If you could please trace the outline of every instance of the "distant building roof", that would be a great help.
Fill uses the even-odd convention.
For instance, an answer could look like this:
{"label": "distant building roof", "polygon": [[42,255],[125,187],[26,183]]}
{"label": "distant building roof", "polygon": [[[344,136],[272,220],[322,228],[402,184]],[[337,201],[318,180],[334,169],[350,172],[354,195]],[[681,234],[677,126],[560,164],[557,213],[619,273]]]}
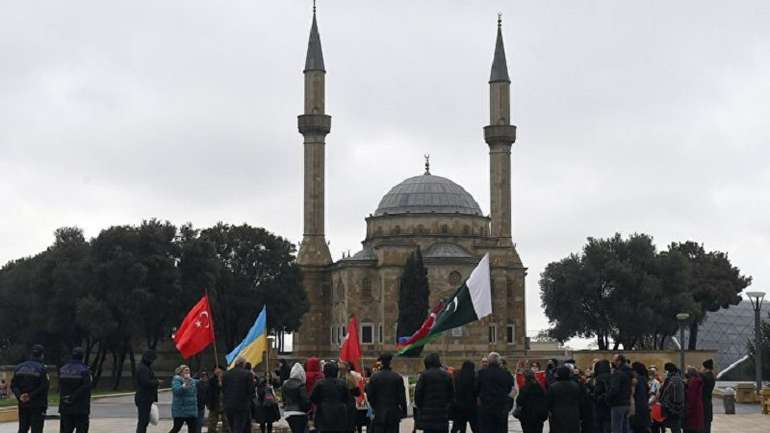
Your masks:
{"label": "distant building roof", "polygon": [[482,212],[476,200],[465,190],[461,186],[446,178],[429,174],[424,174],[407,179],[392,188],[381,200],[373,215],[380,216],[387,214],[424,213],[456,213],[481,216]]}

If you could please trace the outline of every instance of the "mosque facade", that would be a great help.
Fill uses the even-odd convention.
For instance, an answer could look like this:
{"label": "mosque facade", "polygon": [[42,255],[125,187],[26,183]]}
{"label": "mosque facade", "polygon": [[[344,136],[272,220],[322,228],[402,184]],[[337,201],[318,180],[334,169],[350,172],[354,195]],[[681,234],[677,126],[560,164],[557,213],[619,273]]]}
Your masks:
{"label": "mosque facade", "polygon": [[428,273],[431,306],[449,297],[465,280],[482,257],[489,252],[490,260],[493,314],[482,320],[454,330],[427,346],[426,350],[438,352],[446,356],[474,356],[492,350],[511,355],[524,353],[526,340],[525,291],[526,272],[512,239],[511,226],[511,150],[516,137],[516,127],[510,123],[510,85],[500,20],[489,82],[490,102],[490,123],[482,129],[490,159],[490,214],[485,216],[476,201],[464,188],[447,178],[432,174],[427,160],[425,171],[398,183],[380,201],[375,211],[366,218],[366,230],[361,250],[336,261],[332,260],[325,235],[325,139],[331,128],[331,117],[325,111],[325,69],[316,15],[314,10],[304,71],[304,113],[298,116],[298,128],[304,139],[303,239],[300,245],[297,260],[302,272],[302,282],[310,304],[301,328],[294,336],[294,353],[299,356],[336,357],[351,315],[355,315],[360,325],[359,334],[365,356],[396,349],[399,283],[407,258],[419,247]]}

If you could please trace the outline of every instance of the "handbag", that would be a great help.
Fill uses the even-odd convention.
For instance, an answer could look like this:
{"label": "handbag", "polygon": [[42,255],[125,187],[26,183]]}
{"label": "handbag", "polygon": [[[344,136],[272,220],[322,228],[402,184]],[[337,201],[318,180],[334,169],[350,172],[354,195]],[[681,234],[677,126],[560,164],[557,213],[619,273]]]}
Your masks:
{"label": "handbag", "polygon": [[149,421],[152,425],[157,426],[159,422],[159,409],[157,403],[153,402],[151,406],[150,411]]}
{"label": "handbag", "polygon": [[664,414],[664,410],[662,405],[659,401],[653,404],[651,411],[651,416],[652,420],[659,424],[664,422],[666,420],[666,416]]}

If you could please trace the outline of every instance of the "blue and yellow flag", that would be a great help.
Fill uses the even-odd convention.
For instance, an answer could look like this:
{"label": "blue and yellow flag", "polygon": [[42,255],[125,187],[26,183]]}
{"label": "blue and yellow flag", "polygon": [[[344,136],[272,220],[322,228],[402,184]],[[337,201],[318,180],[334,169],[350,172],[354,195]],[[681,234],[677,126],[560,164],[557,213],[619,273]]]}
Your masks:
{"label": "blue and yellow flag", "polygon": [[266,307],[263,308],[253,325],[242,342],[225,357],[230,368],[234,367],[234,362],[238,357],[242,357],[248,362],[255,366],[262,362],[263,352],[267,350],[267,337],[266,326],[267,318]]}

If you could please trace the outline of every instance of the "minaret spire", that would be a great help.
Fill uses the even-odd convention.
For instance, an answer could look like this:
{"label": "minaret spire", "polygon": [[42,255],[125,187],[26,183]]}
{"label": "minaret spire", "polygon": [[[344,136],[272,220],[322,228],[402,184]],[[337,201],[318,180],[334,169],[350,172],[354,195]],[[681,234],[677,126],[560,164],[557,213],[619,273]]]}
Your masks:
{"label": "minaret spire", "polygon": [[489,144],[490,166],[490,213],[491,225],[490,236],[497,239],[499,246],[512,246],[511,235],[511,166],[510,159],[512,146],[516,138],[516,127],[510,123],[510,83],[502,35],[502,14],[498,14],[497,36],[489,82],[490,90],[490,124],[484,128],[485,141]]}
{"label": "minaret spire", "polygon": [[494,54],[492,67],[489,82],[506,82],[510,83],[502,34],[502,14],[498,12],[498,26],[496,44]]}
{"label": "minaret spire", "polygon": [[300,265],[323,266],[331,263],[331,257],[325,237],[325,137],[330,131],[331,117],[325,113],[325,70],[316,15],[316,7],[314,2],[313,13],[304,72],[304,113],[298,117],[298,130],[304,137],[304,229],[303,240],[299,250],[297,260]]}

